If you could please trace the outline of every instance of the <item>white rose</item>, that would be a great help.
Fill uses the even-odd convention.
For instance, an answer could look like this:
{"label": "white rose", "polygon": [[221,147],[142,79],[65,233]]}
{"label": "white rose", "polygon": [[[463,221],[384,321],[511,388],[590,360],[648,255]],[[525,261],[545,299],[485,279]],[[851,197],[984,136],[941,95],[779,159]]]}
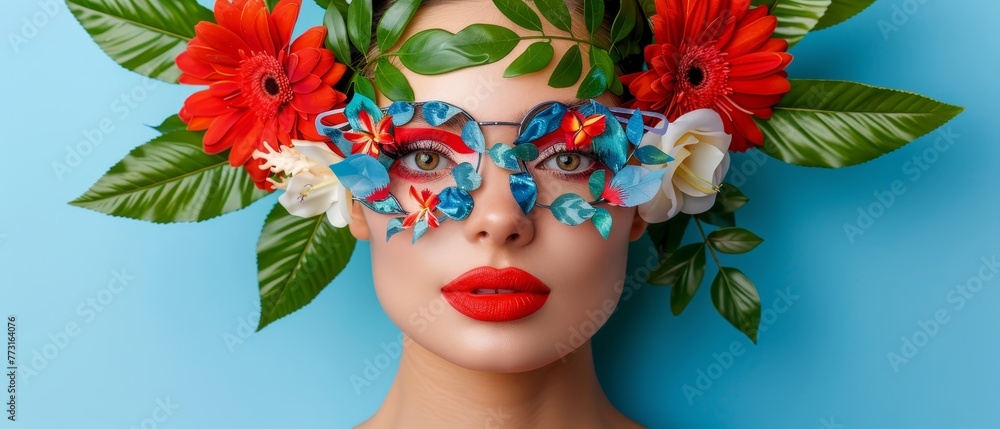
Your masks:
{"label": "white rose", "polygon": [[650,170],[667,169],[660,189],[653,199],[639,206],[638,211],[641,218],[650,223],[664,222],[680,212],[688,214],[698,214],[709,210],[714,204],[719,187],[730,166],[729,147],[732,136],[724,132],[724,125],[718,113],[709,109],[700,109],[682,115],[669,125],[664,135],[660,136],[652,133],[646,133],[639,146],[652,145],[673,157],[673,160],[663,165],[643,165]]}
{"label": "white rose", "polygon": [[293,176],[282,184],[285,191],[279,198],[279,202],[292,215],[305,218],[316,216],[325,212],[331,224],[335,227],[343,227],[351,222],[350,211],[351,202],[347,194],[347,189],[342,185],[328,166],[344,160],[323,143],[301,140],[292,140],[294,147],[282,147],[279,152],[271,151],[267,153],[255,150],[254,157],[267,160],[261,168],[270,168],[273,173],[287,173]]}

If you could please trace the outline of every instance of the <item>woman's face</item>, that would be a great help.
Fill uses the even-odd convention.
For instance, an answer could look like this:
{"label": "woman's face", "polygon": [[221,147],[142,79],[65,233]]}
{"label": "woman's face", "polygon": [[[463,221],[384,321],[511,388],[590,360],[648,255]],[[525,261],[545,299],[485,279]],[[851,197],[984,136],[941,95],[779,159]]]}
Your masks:
{"label": "woman's face", "polygon": [[[473,370],[509,372],[531,371],[553,362],[585,343],[610,316],[622,291],[628,242],[638,237],[645,225],[636,215],[635,209],[601,205],[611,213],[614,224],[606,241],[590,222],[571,227],[557,221],[549,210],[536,207],[526,216],[512,196],[508,177],[511,172],[499,167],[485,155],[479,172],[483,178],[481,187],[473,192],[474,209],[464,221],[445,221],[412,244],[410,229],[386,241],[385,232],[392,216],[379,214],[355,203],[351,231],[360,239],[370,239],[374,283],[379,301],[388,315],[404,333],[422,347],[454,364]],[[574,101],[577,87],[557,89],[546,85],[556,61],[543,71],[510,79],[502,78],[504,70],[528,44],[523,42],[510,55],[496,63],[436,76],[424,76],[402,69],[414,89],[416,101],[440,100],[464,109],[479,121],[520,121],[525,111],[543,101]],[[484,267],[515,267],[536,277],[550,290],[541,307],[529,315],[511,321],[485,321],[463,314],[445,298],[442,288],[471,270]],[[509,21],[489,2],[448,2],[420,9],[402,39],[426,28],[440,28],[455,32],[475,22],[498,24],[516,30],[517,26]],[[504,126],[483,126],[487,146],[514,141],[518,127]],[[554,43],[557,61],[570,44]],[[505,289],[504,285],[482,284],[482,289]],[[378,103],[386,107],[390,102],[383,98]],[[481,278],[470,282],[491,283]]]}

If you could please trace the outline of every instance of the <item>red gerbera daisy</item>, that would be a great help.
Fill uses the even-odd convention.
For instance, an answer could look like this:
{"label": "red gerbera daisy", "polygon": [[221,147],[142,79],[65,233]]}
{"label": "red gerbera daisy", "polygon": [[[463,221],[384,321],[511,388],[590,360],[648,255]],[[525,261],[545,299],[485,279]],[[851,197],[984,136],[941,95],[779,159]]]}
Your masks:
{"label": "red gerbera daisy", "polygon": [[327,32],[323,26],[313,27],[291,42],[291,35],[301,4],[301,0],[281,0],[270,14],[263,0],[217,0],[214,7],[216,23],[202,21],[195,26],[196,35],[175,61],[182,72],[179,81],[186,84],[209,85],[208,89],[197,92],[187,99],[179,114],[189,130],[207,130],[203,141],[204,151],[215,154],[230,148],[229,159],[231,166],[245,165],[257,186],[263,189],[273,189],[266,180],[270,173],[257,167],[261,162],[250,159],[254,150],[264,150],[264,141],[275,147],[291,145],[291,139],[322,141],[327,139],[317,132],[314,123],[316,115],[344,102],[346,95],[332,89],[346,71],[346,66],[335,62],[334,54],[323,47]]}
{"label": "red gerbera daisy", "polygon": [[766,5],[750,9],[751,0],[656,0],[657,13],[652,19],[656,43],[645,47],[644,54],[649,70],[622,76],[622,80],[636,98],[632,103],[633,107],[661,111],[672,121],[683,114],[701,108],[711,108],[721,115],[727,133],[733,134],[731,150],[739,152],[763,144],[764,137],[751,116],[768,119],[772,116],[772,108],[790,88],[785,69],[792,60],[786,40],[772,37],[778,20],[769,14]]}

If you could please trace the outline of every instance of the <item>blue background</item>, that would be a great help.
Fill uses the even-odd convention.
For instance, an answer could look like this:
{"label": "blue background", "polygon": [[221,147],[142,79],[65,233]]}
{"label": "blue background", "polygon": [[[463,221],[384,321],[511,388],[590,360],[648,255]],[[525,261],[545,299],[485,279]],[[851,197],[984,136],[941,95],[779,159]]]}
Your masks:
{"label": "blue background", "polygon": [[[767,239],[750,255],[724,257],[725,264],[740,267],[759,287],[765,314],[759,344],[753,345],[715,313],[706,287],[679,318],[669,314],[669,289],[630,282],[633,293],[595,340],[599,375],[614,404],[649,427],[908,428],[987,428],[1000,422],[1000,339],[995,332],[1000,323],[1000,279],[989,280],[961,307],[948,295],[977,275],[987,258],[1000,254],[996,162],[1000,149],[989,119],[998,112],[998,4],[988,1],[882,0],[844,25],[812,34],[793,50],[792,77],[844,79],[918,92],[968,109],[945,127],[952,137],[938,131],[871,163],[840,170],[799,168],[761,157],[736,156],[733,169],[748,175],[743,190],[752,200],[740,213],[740,223]],[[0,19],[3,111],[2,130],[6,182],[0,193],[0,314],[18,316],[20,364],[38,371],[20,380],[17,426],[25,428],[98,428],[139,426],[162,403],[177,405],[158,427],[195,428],[350,427],[375,412],[393,378],[396,360],[358,391],[348,378],[362,375],[368,362],[386,363],[383,346],[398,341],[398,331],[380,310],[371,286],[367,244],[360,243],[349,266],[308,308],[250,335],[258,315],[254,244],[275,196],[226,217],[196,224],[160,225],[111,217],[68,205],[132,148],[157,135],[148,126],[175,112],[193,88],[161,84],[142,93],[144,79],[114,64],[98,48],[62,4],[24,45],[10,45],[9,34],[22,34],[25,19],[45,10],[42,2],[22,1],[8,3]],[[51,167],[105,118],[114,129],[73,170],[57,176]],[[859,210],[877,215],[860,236],[848,237],[843,225],[858,223]],[[649,241],[634,245],[630,273],[647,264]],[[906,22],[884,33],[878,25],[906,5]],[[134,277],[122,291],[108,292],[114,269]],[[948,320],[927,337],[919,324],[942,312]],[[308,0],[299,24],[320,22],[321,10]],[[97,296],[112,302],[90,314],[78,306]],[[884,204],[876,196],[897,181],[905,189]],[[913,358],[893,366],[886,354],[906,351]],[[912,158],[934,159],[916,175]],[[915,355],[904,349],[904,337],[918,341]],[[119,98],[130,94],[143,97],[131,108]],[[733,346],[743,354],[725,357]]]}

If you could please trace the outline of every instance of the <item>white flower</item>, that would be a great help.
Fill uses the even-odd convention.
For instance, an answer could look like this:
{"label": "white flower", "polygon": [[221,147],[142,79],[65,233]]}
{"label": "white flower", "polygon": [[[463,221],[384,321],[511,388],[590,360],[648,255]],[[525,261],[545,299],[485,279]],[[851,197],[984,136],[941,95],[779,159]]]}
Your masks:
{"label": "white flower", "polygon": [[732,136],[724,132],[724,126],[718,113],[709,109],[699,109],[683,115],[670,124],[663,136],[647,132],[639,146],[652,145],[675,158],[664,165],[643,165],[649,170],[667,169],[660,189],[653,199],[639,206],[639,215],[648,222],[655,223],[666,221],[680,212],[688,214],[698,214],[709,210],[714,204],[718,189],[730,166],[729,147]]}
{"label": "white flower", "polygon": [[279,197],[279,201],[292,215],[305,218],[316,216],[325,212],[331,224],[335,227],[343,227],[351,222],[350,211],[351,202],[347,195],[347,189],[342,185],[328,166],[344,160],[323,143],[301,140],[292,140],[294,147],[283,147],[277,152],[267,145],[269,152],[255,151],[253,157],[266,159],[262,169],[270,169],[272,173],[291,175],[289,179],[274,183],[286,191]]}

